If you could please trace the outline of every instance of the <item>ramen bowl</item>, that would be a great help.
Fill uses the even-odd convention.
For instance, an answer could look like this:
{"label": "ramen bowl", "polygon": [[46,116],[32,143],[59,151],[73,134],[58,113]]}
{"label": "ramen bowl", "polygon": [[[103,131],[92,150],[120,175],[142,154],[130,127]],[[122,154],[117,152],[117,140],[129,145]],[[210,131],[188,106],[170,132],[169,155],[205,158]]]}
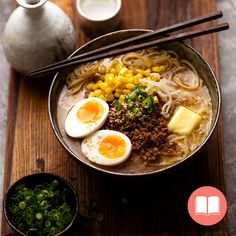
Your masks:
{"label": "ramen bowl", "polygon": [[[76,68],[67,68],[56,74],[52,83],[49,94],[48,105],[50,122],[56,136],[64,148],[75,158],[80,162],[92,168],[105,173],[122,176],[140,176],[161,173],[180,165],[187,160],[192,159],[206,143],[212,134],[217,123],[219,117],[221,96],[218,83],[213,71],[203,57],[194,49],[190,46],[182,42],[174,42],[176,43],[166,44],[158,47],[161,50],[171,51],[177,53],[179,57],[191,63],[197,71],[200,77],[207,88],[211,99],[211,111],[212,109],[211,120],[208,132],[200,144],[191,153],[167,166],[160,166],[154,169],[144,170],[137,169],[137,170],[123,168],[123,165],[116,167],[108,167],[96,164],[88,160],[81,151],[81,140],[77,139],[69,138],[65,131],[64,124],[65,114],[61,114],[58,106],[61,102],[61,97],[65,88],[67,76]],[[113,32],[97,38],[84,45],[72,54],[71,57],[107,45],[148,32],[148,30],[142,30],[132,29],[130,30],[125,30]]]}

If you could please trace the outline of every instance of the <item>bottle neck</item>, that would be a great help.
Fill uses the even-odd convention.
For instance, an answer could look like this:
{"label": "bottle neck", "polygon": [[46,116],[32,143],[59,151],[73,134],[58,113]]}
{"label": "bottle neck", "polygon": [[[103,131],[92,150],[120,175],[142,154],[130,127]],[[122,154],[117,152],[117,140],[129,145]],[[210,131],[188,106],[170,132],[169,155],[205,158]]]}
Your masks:
{"label": "bottle neck", "polygon": [[39,9],[48,1],[46,0],[16,0],[19,5],[24,8],[28,10],[34,10]]}

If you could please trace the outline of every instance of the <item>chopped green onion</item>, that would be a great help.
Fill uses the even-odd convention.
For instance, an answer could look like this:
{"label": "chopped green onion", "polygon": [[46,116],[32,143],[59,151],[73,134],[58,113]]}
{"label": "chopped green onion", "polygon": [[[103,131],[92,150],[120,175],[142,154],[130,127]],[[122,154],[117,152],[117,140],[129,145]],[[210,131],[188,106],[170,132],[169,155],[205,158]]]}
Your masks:
{"label": "chopped green onion", "polygon": [[55,195],[54,194],[52,191],[49,191],[49,193],[48,197],[51,198]]}
{"label": "chopped green onion", "polygon": [[119,111],[122,107],[124,103],[128,109],[127,113],[128,117],[128,119],[140,118],[142,116],[146,118],[149,118],[150,113],[152,113],[156,107],[156,105],[154,102],[153,96],[148,94],[144,89],[147,88],[144,86],[136,86],[134,90],[129,94],[125,96],[123,103],[122,103],[118,100],[115,101],[115,109]]}
{"label": "chopped green onion", "polygon": [[57,182],[59,181],[56,180],[52,181],[52,185],[53,187],[57,187],[59,183]]}
{"label": "chopped green onion", "polygon": [[40,204],[41,206],[46,207],[48,204],[46,200],[43,200]]}
{"label": "chopped green onion", "polygon": [[51,226],[51,222],[50,221],[46,221],[45,224],[46,227],[50,227]]}
{"label": "chopped green onion", "polygon": [[36,217],[37,220],[42,220],[43,218],[43,214],[41,213],[36,213],[35,217]]}
{"label": "chopped green onion", "polygon": [[26,203],[24,202],[20,202],[19,204],[19,208],[22,210],[24,210],[26,207]]}
{"label": "chopped green onion", "polygon": [[115,106],[118,111],[120,111],[122,108],[122,104],[118,101],[120,100],[116,100],[115,102]]}
{"label": "chopped green onion", "polygon": [[72,218],[72,210],[66,201],[66,196],[67,194],[66,189],[61,190],[59,187],[59,183],[56,180],[49,183],[38,184],[34,189],[27,188],[25,185],[20,185],[16,187],[13,194],[10,198],[9,208],[10,212],[14,216],[12,219],[14,225],[24,233],[27,235],[33,235],[52,236],[60,232],[71,222]]}
{"label": "chopped green onion", "polygon": [[40,193],[41,194],[37,194],[36,197],[38,200],[42,200],[44,196],[44,194]]}

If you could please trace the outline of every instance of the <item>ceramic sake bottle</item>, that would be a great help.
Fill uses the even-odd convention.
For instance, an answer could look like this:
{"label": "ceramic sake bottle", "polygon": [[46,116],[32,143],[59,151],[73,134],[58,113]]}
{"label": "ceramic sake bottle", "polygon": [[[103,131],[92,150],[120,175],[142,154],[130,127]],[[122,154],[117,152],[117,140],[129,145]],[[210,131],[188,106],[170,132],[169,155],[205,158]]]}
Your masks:
{"label": "ceramic sake bottle", "polygon": [[14,69],[23,74],[27,74],[29,72],[39,68],[67,58],[76,48],[76,34],[73,26],[68,16],[64,12],[64,11],[52,2],[45,0],[17,0],[19,7],[15,9],[15,10],[10,17],[5,27],[3,35],[3,47],[7,59]]}

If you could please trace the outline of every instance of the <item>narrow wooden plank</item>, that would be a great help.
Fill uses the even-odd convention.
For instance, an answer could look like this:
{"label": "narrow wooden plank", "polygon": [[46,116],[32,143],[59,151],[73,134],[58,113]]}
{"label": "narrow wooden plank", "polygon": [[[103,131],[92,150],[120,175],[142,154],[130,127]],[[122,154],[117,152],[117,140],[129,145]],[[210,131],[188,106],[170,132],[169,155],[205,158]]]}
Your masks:
{"label": "narrow wooden plank", "polygon": [[[18,73],[11,69],[10,74],[9,90],[8,101],[7,123],[6,142],[5,155],[4,170],[4,174],[3,197],[5,197],[5,193],[7,190],[11,183],[11,178],[13,157],[14,137],[15,133],[16,111],[17,101],[18,97],[19,77],[20,77]],[[2,214],[2,232],[4,227],[5,232],[11,232],[9,226],[6,222],[4,217]],[[9,233],[5,234],[8,235]]]}
{"label": "narrow wooden plank", "polygon": [[120,14],[121,18],[121,29],[136,29],[144,28],[145,30],[146,26],[147,10],[148,3],[144,0],[140,0],[134,1],[127,0],[129,1],[122,1],[122,6]]}
{"label": "narrow wooden plank", "polygon": [[[154,176],[150,178],[126,179],[104,175],[87,168],[67,154],[58,143],[50,127],[47,112],[47,99],[50,80],[29,81],[23,78],[17,79],[18,75],[13,73],[10,89],[7,140],[5,168],[4,192],[11,183],[23,176],[35,172],[48,171],[56,173],[69,180],[75,187],[79,193],[80,214],[98,216],[98,212],[103,214],[104,222],[94,221],[86,221],[80,216],[68,235],[206,235],[226,235],[226,220],[212,227],[199,226],[191,220],[187,212],[186,206],[188,198],[192,191],[201,185],[210,185],[215,186],[224,191],[224,181],[222,141],[222,124],[219,124],[211,140],[198,157],[188,162],[180,168],[160,176]],[[124,0],[121,12],[121,28],[157,28],[207,13],[215,9],[215,1],[193,0],[180,0],[176,1],[166,0]],[[216,36],[212,35],[188,41],[201,52],[218,74],[218,61]],[[63,8],[73,21],[78,31],[78,47],[90,39],[79,28],[80,24],[75,6],[75,1],[71,0],[64,1],[60,0],[54,0],[58,5]],[[2,226],[2,235],[8,235],[13,234],[4,220]],[[98,203],[98,210],[93,212],[89,211],[89,203],[94,200]],[[11,99],[14,94],[16,99]]]}

